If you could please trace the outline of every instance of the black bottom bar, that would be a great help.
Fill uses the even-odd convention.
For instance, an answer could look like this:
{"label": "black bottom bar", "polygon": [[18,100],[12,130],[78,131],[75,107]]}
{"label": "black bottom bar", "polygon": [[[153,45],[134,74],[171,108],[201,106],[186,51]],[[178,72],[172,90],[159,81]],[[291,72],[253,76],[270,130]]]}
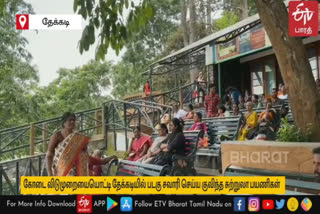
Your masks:
{"label": "black bottom bar", "polygon": [[[312,208],[306,213],[315,213],[320,210],[320,197],[312,195],[301,196],[273,195],[241,195],[237,196],[225,195],[124,195],[95,195],[91,196],[61,195],[48,196],[40,195],[34,196],[21,195],[17,196],[0,196],[0,208],[1,212],[6,211],[5,213],[23,212],[28,213],[51,211],[65,213],[107,213],[121,213],[125,212],[140,213],[163,213],[163,214],[175,212],[194,213],[194,212],[209,213],[250,213],[249,210],[255,208],[260,210],[252,213],[303,213],[307,212],[302,207],[302,202],[304,198],[308,198],[312,203]],[[295,211],[290,211],[288,207],[288,199],[292,197],[296,198],[298,202],[298,206]],[[107,211],[107,207],[112,207],[115,201],[117,205]],[[249,204],[249,198],[251,202]],[[90,203],[92,207],[90,209]],[[282,205],[283,207],[279,209]]]}

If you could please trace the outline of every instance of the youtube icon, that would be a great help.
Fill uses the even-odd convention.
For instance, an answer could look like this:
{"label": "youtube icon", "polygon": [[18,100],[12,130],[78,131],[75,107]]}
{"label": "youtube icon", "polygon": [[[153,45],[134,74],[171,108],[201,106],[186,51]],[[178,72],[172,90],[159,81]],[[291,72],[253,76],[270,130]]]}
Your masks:
{"label": "youtube icon", "polygon": [[265,210],[270,210],[274,209],[274,201],[269,199],[265,200],[263,200],[262,203],[262,208]]}

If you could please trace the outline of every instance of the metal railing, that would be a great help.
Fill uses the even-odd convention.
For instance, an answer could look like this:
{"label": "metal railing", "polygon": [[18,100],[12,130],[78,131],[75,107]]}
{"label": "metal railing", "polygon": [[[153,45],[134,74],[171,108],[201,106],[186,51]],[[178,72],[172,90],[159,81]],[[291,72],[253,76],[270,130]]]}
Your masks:
{"label": "metal railing", "polygon": [[[143,96],[138,96],[135,98],[130,99],[130,101],[134,102],[138,100],[145,100],[157,103],[171,106],[177,103],[181,104],[182,105],[186,105],[191,104],[198,103],[198,97],[194,97],[193,94],[196,90],[198,95],[201,87],[199,82],[195,82],[183,86],[172,89],[172,90],[161,93],[157,93],[142,97]],[[207,90],[205,87],[203,90],[203,96],[202,98],[204,101],[204,97]],[[206,84],[205,81],[204,84]]]}
{"label": "metal railing", "polygon": [[167,113],[167,114],[171,115],[172,111],[172,107],[167,105],[160,104],[144,100],[136,100],[132,102],[123,101],[117,100],[111,100],[103,104],[106,112],[106,132],[110,132],[113,133],[114,139],[113,141],[115,150],[117,150],[117,146],[116,133],[120,131],[124,132],[125,138],[125,149],[127,150],[129,146],[128,143],[128,131],[132,131],[132,127],[144,125],[150,128],[150,130],[155,131],[155,127],[160,121],[160,116]]}
{"label": "metal railing", "polygon": [[29,157],[8,161],[0,163],[0,195],[20,195],[20,176],[41,176],[44,174],[43,169],[44,169],[43,164],[45,164],[45,154],[42,154]]}
{"label": "metal railing", "polygon": [[[50,119],[39,121],[26,125],[0,130],[0,160],[13,159],[29,155],[33,155],[37,153],[42,153],[46,151],[51,135],[55,132],[61,128],[61,117],[57,117]],[[103,120],[102,113],[103,109],[100,107],[75,113],[77,118],[76,123],[76,128],[78,131],[90,136],[102,133]]]}

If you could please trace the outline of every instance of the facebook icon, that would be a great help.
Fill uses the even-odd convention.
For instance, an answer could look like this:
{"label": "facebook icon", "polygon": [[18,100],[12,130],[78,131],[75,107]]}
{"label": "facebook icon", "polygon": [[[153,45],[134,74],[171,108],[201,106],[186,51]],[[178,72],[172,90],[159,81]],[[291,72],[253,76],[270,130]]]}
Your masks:
{"label": "facebook icon", "polygon": [[234,200],[234,211],[237,212],[241,212],[245,211],[245,207],[246,209],[245,204],[246,204],[245,201],[245,197],[235,197]]}

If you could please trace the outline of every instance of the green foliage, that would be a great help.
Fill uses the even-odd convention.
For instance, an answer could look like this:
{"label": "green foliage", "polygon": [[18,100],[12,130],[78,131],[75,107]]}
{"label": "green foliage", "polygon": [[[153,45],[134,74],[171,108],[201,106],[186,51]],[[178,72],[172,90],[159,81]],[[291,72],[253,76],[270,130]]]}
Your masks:
{"label": "green foliage", "polygon": [[38,74],[34,67],[29,64],[32,58],[30,54],[26,49],[27,40],[21,36],[21,31],[15,30],[15,15],[18,13],[33,13],[31,6],[25,3],[21,0],[14,1],[12,0],[6,0],[1,3],[0,15],[1,19],[0,26],[0,101],[0,128],[11,126],[13,124],[19,124],[29,122],[37,118],[37,105],[32,98],[32,90],[36,87],[38,80]]}
{"label": "green foliage", "polygon": [[66,111],[79,111],[97,107],[110,98],[106,94],[111,84],[110,77],[112,66],[109,62],[101,63],[96,61],[92,61],[84,66],[72,69],[65,69],[63,68],[58,71],[59,77],[55,80],[47,87],[41,88],[37,90],[37,94],[33,97],[43,104],[40,107],[43,118],[59,116]]}
{"label": "green foliage", "polygon": [[141,74],[141,70],[138,69],[133,65],[128,64],[130,63],[120,62],[114,68],[112,79],[113,85],[112,95],[116,97],[121,97],[121,98],[128,95],[134,94],[138,92],[142,92],[142,86],[145,80],[143,80],[143,76]]}
{"label": "green foliage", "polygon": [[311,124],[307,124],[307,128],[305,132],[303,132],[300,128],[299,130],[296,126],[289,123],[288,122],[288,117],[287,117],[283,119],[280,127],[277,133],[277,141],[286,142],[310,142],[311,138],[312,130],[312,126]]}
{"label": "green foliage", "polygon": [[[90,46],[95,42],[95,31],[99,31],[99,44],[96,50],[96,59],[103,59],[108,50],[109,46],[116,51],[117,55],[124,46],[127,41],[136,33],[140,32],[140,30],[145,28],[149,20],[153,17],[155,12],[150,0],[144,0],[140,1],[140,4],[136,5],[136,1],[131,0],[129,5],[129,0],[111,0],[105,1],[97,0],[74,0],[74,11],[81,15],[85,19],[89,21],[88,25],[83,30],[79,48],[81,53],[88,50]],[[125,11],[129,11],[129,14],[126,18]]]}
{"label": "green foliage", "polygon": [[163,1],[150,0],[153,7],[157,12],[153,18],[148,22],[146,27],[139,33],[134,34],[126,44],[126,51],[122,59],[122,62],[118,63],[115,67],[112,79],[114,86],[112,93],[116,98],[121,98],[127,95],[139,92],[142,92],[143,84],[147,79],[147,76],[143,75],[142,74],[154,60],[158,59],[163,51],[170,35],[178,29],[177,23],[179,19],[178,15],[179,13],[179,0],[161,0]]}
{"label": "green foliage", "polygon": [[217,20],[216,21],[214,24],[214,29],[215,31],[219,31],[236,23],[239,21],[239,17],[235,14],[231,12],[227,11],[224,11],[222,15],[223,15],[222,17]]}
{"label": "green foliage", "polygon": [[[223,10],[226,11],[230,12],[234,14],[239,17],[240,17],[241,12],[240,5],[242,0],[224,0],[223,5]],[[254,0],[247,0],[248,6],[248,15],[251,16],[257,13],[258,13]]]}

